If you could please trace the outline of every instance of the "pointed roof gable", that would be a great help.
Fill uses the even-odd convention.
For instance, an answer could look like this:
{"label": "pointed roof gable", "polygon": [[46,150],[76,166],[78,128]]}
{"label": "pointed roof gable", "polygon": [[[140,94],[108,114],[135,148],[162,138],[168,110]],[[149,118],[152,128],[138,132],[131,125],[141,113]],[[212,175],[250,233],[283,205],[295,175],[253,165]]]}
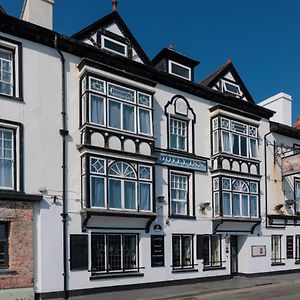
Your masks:
{"label": "pointed roof gable", "polygon": [[95,22],[78,32],[72,35],[72,38],[80,40],[84,40],[87,39],[101,29],[106,28],[111,25],[116,24],[118,28],[124,37],[129,40],[133,48],[136,52],[139,57],[144,64],[150,64],[150,60],[129,29],[118,13],[117,11],[113,11],[113,12],[107,15]]}
{"label": "pointed roof gable", "polygon": [[239,86],[240,90],[241,90],[242,94],[241,98],[251,103],[255,103],[253,99],[242,80],[235,68],[231,60],[232,59],[228,59],[226,63],[222,66],[209,75],[204,79],[199,84],[205,86],[222,91],[220,86],[218,85],[221,79],[228,80],[233,83]]}

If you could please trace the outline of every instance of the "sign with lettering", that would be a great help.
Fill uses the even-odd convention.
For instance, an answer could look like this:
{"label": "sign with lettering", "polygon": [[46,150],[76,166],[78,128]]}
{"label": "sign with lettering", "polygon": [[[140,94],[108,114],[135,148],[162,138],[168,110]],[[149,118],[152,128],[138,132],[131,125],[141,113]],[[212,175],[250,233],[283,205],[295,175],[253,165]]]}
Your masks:
{"label": "sign with lettering", "polygon": [[266,246],[264,245],[259,245],[255,246],[251,246],[251,249],[252,257],[255,257],[266,256]]}
{"label": "sign with lettering", "polygon": [[287,176],[298,173],[300,172],[300,155],[299,153],[297,154],[286,157],[282,159],[282,172],[283,176]]}
{"label": "sign with lettering", "polygon": [[172,154],[160,152],[156,152],[157,162],[158,164],[187,169],[193,170],[201,172],[207,172],[207,161],[203,159],[198,159],[190,158]]}
{"label": "sign with lettering", "polygon": [[165,260],[164,255],[164,236],[162,235],[151,235],[151,267],[162,267],[166,264],[164,264]]}

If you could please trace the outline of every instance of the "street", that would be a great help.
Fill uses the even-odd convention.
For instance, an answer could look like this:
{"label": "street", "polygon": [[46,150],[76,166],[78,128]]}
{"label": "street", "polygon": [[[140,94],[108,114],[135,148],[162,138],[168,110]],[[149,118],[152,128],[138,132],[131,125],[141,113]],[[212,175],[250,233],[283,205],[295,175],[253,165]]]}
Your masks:
{"label": "street", "polygon": [[258,277],[236,277],[226,280],[210,281],[191,284],[168,286],[164,286],[152,288],[128,290],[102,293],[99,294],[71,297],[71,300],[113,300],[117,299],[124,300],[198,300],[196,299],[211,300],[267,300],[271,299],[280,300],[291,300],[300,299],[300,273],[291,273],[289,274],[273,275]]}

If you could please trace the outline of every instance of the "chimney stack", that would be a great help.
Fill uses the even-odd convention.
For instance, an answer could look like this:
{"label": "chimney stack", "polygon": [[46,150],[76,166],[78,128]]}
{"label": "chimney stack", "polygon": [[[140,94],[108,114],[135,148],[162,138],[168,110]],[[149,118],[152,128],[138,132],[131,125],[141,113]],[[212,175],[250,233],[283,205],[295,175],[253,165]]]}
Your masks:
{"label": "chimney stack", "polygon": [[24,0],[23,6],[21,14],[21,19],[28,22],[47,28],[51,30],[53,29],[53,9],[54,1],[56,0]]}

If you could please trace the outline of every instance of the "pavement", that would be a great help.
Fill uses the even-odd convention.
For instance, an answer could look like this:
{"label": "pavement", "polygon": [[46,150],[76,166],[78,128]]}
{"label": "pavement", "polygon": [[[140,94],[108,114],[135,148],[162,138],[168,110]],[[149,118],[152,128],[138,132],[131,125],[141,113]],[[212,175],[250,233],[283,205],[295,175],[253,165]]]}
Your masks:
{"label": "pavement", "polygon": [[75,300],[117,300],[115,299],[124,300],[173,300],[184,297],[188,300],[189,297],[207,295],[213,293],[249,288],[266,286],[271,285],[275,285],[273,286],[294,282],[300,282],[300,273],[290,273],[288,274],[272,275],[253,277],[249,277],[239,276],[228,279],[220,280],[216,281],[216,280],[209,281],[199,283],[159,287],[142,289],[137,289],[124,291],[100,293],[100,294],[71,297],[70,299]]}

